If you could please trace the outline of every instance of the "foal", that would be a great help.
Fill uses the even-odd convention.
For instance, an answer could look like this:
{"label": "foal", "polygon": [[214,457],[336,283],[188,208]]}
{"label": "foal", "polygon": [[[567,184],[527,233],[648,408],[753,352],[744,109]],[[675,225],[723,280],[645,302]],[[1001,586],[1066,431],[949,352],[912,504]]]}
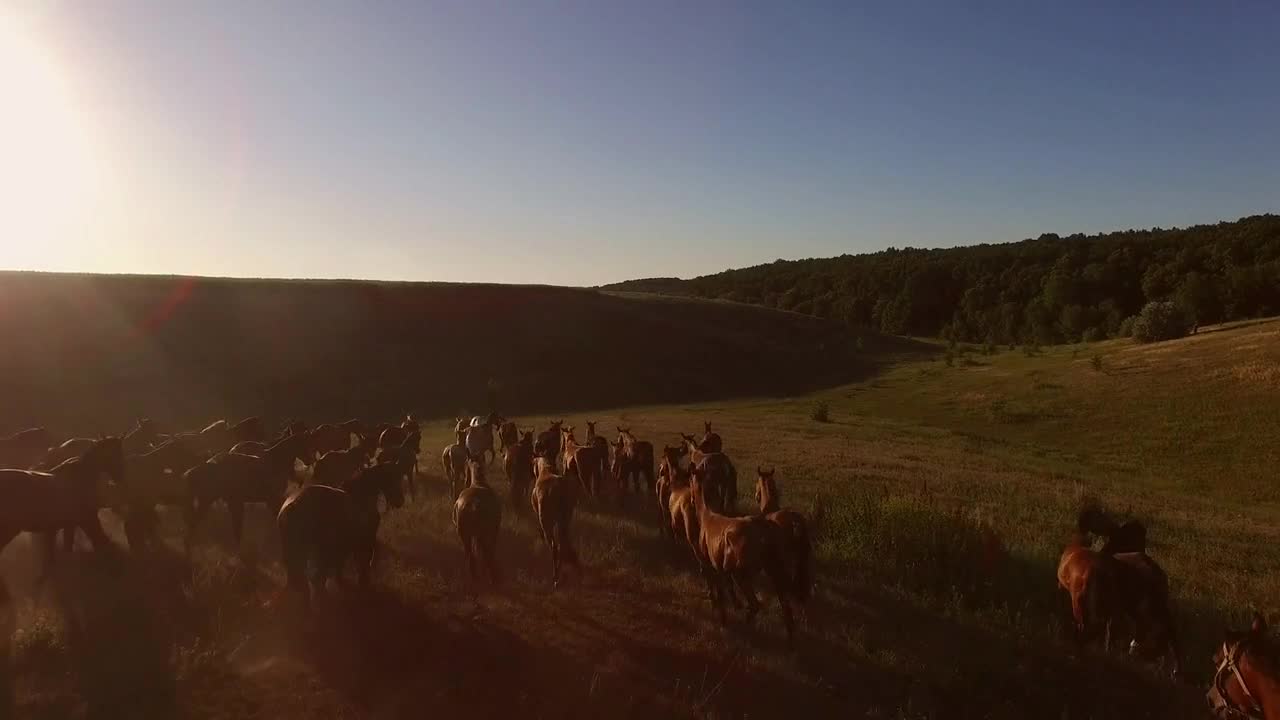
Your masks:
{"label": "foal", "polygon": [[488,485],[484,475],[482,460],[472,455],[468,459],[469,486],[459,494],[454,504],[453,519],[467,559],[469,573],[473,584],[477,583],[479,574],[479,564],[482,559],[487,568],[491,585],[498,585],[500,580],[496,556],[496,547],[501,521],[501,503],[495,491]]}

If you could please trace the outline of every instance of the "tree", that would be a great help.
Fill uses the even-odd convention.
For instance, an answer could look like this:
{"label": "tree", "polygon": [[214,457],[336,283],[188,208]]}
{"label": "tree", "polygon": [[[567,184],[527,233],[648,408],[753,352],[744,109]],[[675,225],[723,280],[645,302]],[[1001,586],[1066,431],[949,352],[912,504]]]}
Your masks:
{"label": "tree", "polygon": [[1133,337],[1140,342],[1148,343],[1181,338],[1189,334],[1193,324],[1191,318],[1173,301],[1147,303],[1133,324]]}

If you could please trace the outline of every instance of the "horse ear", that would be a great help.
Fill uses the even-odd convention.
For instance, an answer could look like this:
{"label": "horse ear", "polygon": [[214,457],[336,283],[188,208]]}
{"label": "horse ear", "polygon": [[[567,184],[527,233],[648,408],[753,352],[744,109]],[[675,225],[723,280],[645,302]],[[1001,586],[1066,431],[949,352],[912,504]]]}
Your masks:
{"label": "horse ear", "polygon": [[1267,631],[1267,623],[1265,617],[1260,613],[1255,611],[1253,621],[1250,630],[1255,636],[1263,636]]}
{"label": "horse ear", "polygon": [[711,433],[711,423],[707,421],[704,421],[704,428],[707,433]]}

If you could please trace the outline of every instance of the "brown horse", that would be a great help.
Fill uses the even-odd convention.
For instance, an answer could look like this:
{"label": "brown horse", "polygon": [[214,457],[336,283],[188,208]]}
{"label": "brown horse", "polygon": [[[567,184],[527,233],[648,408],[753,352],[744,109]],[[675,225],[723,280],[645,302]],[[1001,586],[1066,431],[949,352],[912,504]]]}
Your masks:
{"label": "brown horse", "polygon": [[515,422],[507,420],[500,423],[498,431],[498,435],[500,444],[500,449],[505,456],[506,450],[520,442],[520,433]]}
{"label": "brown horse", "polygon": [[563,465],[566,476],[576,476],[585,494],[594,500],[602,498],[606,492],[605,481],[607,474],[608,453],[597,446],[584,446],[579,444],[574,436],[574,426],[562,430],[563,437],[562,444]]}
{"label": "brown horse", "polygon": [[244,507],[246,503],[264,503],[273,515],[277,514],[285,495],[288,484],[296,479],[295,462],[304,462],[312,456],[308,434],[296,434],[285,438],[269,448],[261,455],[248,455],[236,453],[220,453],[207,461],[188,470],[184,475],[187,491],[186,513],[187,517],[186,542],[189,550],[198,527],[215,501],[220,499],[226,504],[231,517],[234,537],[238,548],[242,538]]}
{"label": "brown horse", "polygon": [[465,430],[455,428],[456,441],[444,449],[442,453],[442,465],[445,476],[449,483],[451,497],[457,498],[463,488],[467,475],[467,468],[468,456],[465,445]]}
{"label": "brown horse", "polygon": [[808,522],[804,516],[798,512],[781,508],[781,494],[777,485],[775,469],[766,470],[757,467],[757,478],[756,497],[760,513],[764,518],[777,527],[781,554],[788,567],[792,581],[793,597],[805,603],[811,596],[813,584],[812,547]]}
{"label": "brown horse", "polygon": [[[121,489],[127,511],[123,522],[130,549],[140,548],[149,545],[159,547],[159,519],[154,508],[158,506],[185,506],[186,494],[181,478],[186,471],[204,462],[205,458],[179,440],[170,440],[147,452],[125,457],[125,472],[126,480]],[[71,537],[66,537],[65,541],[70,545]]]}
{"label": "brown horse", "polygon": [[231,435],[230,428],[226,420],[216,420],[200,431],[186,432],[168,436],[161,436],[162,440],[173,439],[181,439],[188,442],[190,446],[207,455],[211,455],[227,451],[236,442]]}
{"label": "brown horse", "polygon": [[345,450],[337,450],[326,452],[316,460],[311,480],[312,484],[324,485],[332,487],[343,487],[355,474],[366,466],[368,459],[363,450],[359,446]]}
{"label": "brown horse", "polygon": [[610,446],[606,438],[596,433],[596,422],[586,421],[587,429],[585,440],[587,446],[598,447],[607,454]]}
{"label": "brown horse", "polygon": [[63,529],[81,528],[89,538],[96,552],[105,552],[114,548],[99,522],[98,512],[102,504],[98,488],[98,477],[104,473],[118,487],[125,482],[123,446],[119,438],[105,438],[97,441],[80,457],[67,460],[47,473],[23,470],[0,470],[0,551],[19,533],[24,531],[42,534],[48,562],[52,563],[56,531]]}
{"label": "brown horse", "polygon": [[28,469],[39,462],[56,442],[51,432],[42,427],[34,427],[0,438],[0,468]]}
{"label": "brown horse", "polygon": [[554,463],[560,456],[561,448],[563,420],[559,420],[550,422],[550,427],[536,436],[534,447],[535,457],[551,457]]}
{"label": "brown horse", "polygon": [[753,588],[754,579],[762,570],[770,577],[782,610],[789,643],[794,643],[794,620],[788,598],[801,599],[801,594],[794,586],[794,580],[787,572],[781,555],[776,526],[760,516],[730,517],[718,513],[707,504],[707,471],[696,465],[690,468],[690,487],[698,518],[698,538],[696,549],[713,607],[718,611],[722,624],[728,624],[724,595],[735,588],[747,603],[747,626],[751,625],[761,606]]}
{"label": "brown horse", "polygon": [[1100,505],[1093,501],[1087,501],[1078,517],[1077,528],[1080,533],[1091,533],[1107,538],[1101,550],[1102,554],[1111,555],[1119,553],[1146,552],[1146,527],[1138,520],[1128,520],[1122,524],[1118,523],[1104,512]]}
{"label": "brown horse", "polygon": [[472,583],[478,583],[481,559],[487,568],[490,582],[494,586],[500,583],[496,554],[497,541],[501,523],[501,503],[495,491],[489,487],[485,478],[482,460],[474,456],[469,456],[467,466],[469,477],[469,486],[458,495],[453,507],[453,522],[463,546]]}
{"label": "brown horse", "polygon": [[147,418],[141,418],[136,422],[135,427],[122,437],[123,448],[126,455],[138,455],[148,452],[160,437],[155,423]]}
{"label": "brown horse", "polygon": [[[399,476],[405,480],[411,498],[416,497],[416,480],[421,441],[421,434],[419,430],[412,428],[398,447],[384,448],[378,451],[378,463],[390,463],[399,472]],[[361,450],[360,445],[352,450]]]}
{"label": "brown horse", "polygon": [[534,480],[533,456],[533,430],[524,433],[518,442],[507,445],[504,450],[503,468],[511,487],[511,501],[516,513],[522,509],[522,500],[527,498]]}
{"label": "brown horse", "polygon": [[571,565],[579,575],[582,569],[572,541],[571,525],[577,500],[578,486],[571,478],[556,473],[554,460],[547,456],[542,456],[539,471],[530,496],[530,501],[542,537],[551,555],[553,585],[559,588],[564,564]]}
{"label": "brown horse", "polygon": [[1146,553],[1123,553],[1108,555],[1090,549],[1085,535],[1076,532],[1062,554],[1058,568],[1058,585],[1069,593],[1077,643],[1085,644],[1101,635],[1104,650],[1109,651],[1117,623],[1127,619],[1132,623],[1133,631],[1130,651],[1150,660],[1163,655],[1172,656],[1172,673],[1176,678],[1180,673],[1180,659],[1176,629],[1169,607],[1168,580],[1162,569]]}
{"label": "brown horse", "polygon": [[[402,508],[404,499],[397,470],[390,462],[361,469],[340,488],[315,484],[309,485],[283,503],[277,515],[277,526],[280,532],[282,560],[287,570],[287,589],[299,592],[307,604],[312,595],[322,593],[330,575],[342,582],[344,568],[349,558],[356,560],[361,587],[369,584],[376,558],[377,535],[380,519],[377,504],[379,494],[384,498],[389,508]],[[308,563],[314,567],[309,590],[306,576]]]}
{"label": "brown horse", "polygon": [[349,450],[352,446],[352,434],[345,428],[337,424],[326,423],[317,426],[309,431],[310,441],[312,449],[318,456],[329,452]]}
{"label": "brown horse", "polygon": [[229,427],[228,432],[233,443],[238,442],[251,441],[264,442],[269,438],[264,423],[260,417],[253,416],[244,419],[238,423]]}
{"label": "brown horse", "polygon": [[700,449],[704,452],[709,453],[721,453],[723,448],[721,436],[713,431],[711,423],[704,420],[704,435],[699,444]]}
{"label": "brown horse", "polygon": [[1244,632],[1227,632],[1223,642],[1213,657],[1216,669],[1210,688],[1206,695],[1208,703],[1215,716],[1222,718],[1244,718],[1252,720],[1280,720],[1280,651],[1268,636],[1266,622],[1261,614],[1255,613],[1251,628]]}
{"label": "brown horse", "polygon": [[703,471],[708,502],[719,512],[733,513],[737,503],[737,469],[725,454],[717,452],[705,452],[701,449],[700,444],[693,436],[681,434],[683,442],[688,455],[691,467],[695,466]]}
{"label": "brown horse", "polygon": [[48,449],[45,455],[36,465],[36,469],[47,471],[64,462],[71,459],[81,457],[88,449],[94,445],[97,441],[91,438],[71,438],[56,446]]}
{"label": "brown horse", "polygon": [[660,517],[660,530],[662,534],[678,542],[686,543],[690,540],[688,533],[683,531],[687,517],[683,517],[679,528],[675,523],[676,511],[672,496],[681,489],[688,490],[688,472],[680,466],[680,459],[684,454],[684,447],[664,446],[655,484],[655,491]]}
{"label": "brown horse", "polygon": [[614,463],[615,479],[624,491],[629,481],[633,484],[636,494],[642,493],[642,487],[652,491],[656,482],[654,448],[651,442],[638,440],[629,428],[617,427],[618,437],[615,446],[616,456],[621,456],[621,460]]}

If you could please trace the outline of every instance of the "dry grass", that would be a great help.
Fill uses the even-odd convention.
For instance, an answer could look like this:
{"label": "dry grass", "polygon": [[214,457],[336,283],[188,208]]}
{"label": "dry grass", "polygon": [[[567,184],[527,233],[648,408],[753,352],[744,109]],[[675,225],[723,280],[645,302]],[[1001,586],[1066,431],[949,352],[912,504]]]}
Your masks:
{"label": "dry grass", "polygon": [[[1063,599],[1055,588],[1054,565],[1083,492],[1148,523],[1153,555],[1170,572],[1192,680],[1202,685],[1217,634],[1255,607],[1273,612],[1280,593],[1277,467],[1280,415],[1272,388],[1219,369],[1280,362],[1274,323],[1228,328],[1138,352],[1120,341],[1089,346],[1106,357],[1105,373],[1060,347],[1029,358],[1016,351],[983,358],[984,366],[906,363],[870,381],[789,400],[744,401],[691,407],[647,407],[572,416],[628,426],[659,445],[712,420],[743,475],[743,496],[756,464],[777,466],[786,505],[818,513],[819,587],[794,654],[785,651],[780,618],[770,603],[755,631],[716,625],[688,554],[660,541],[647,499],[622,512],[586,508],[576,522],[588,574],[580,584],[552,591],[549,560],[527,517],[507,510],[500,551],[509,581],[498,591],[470,592],[439,476],[428,477],[429,494],[385,518],[387,552],[372,594],[335,592],[311,618],[262,607],[281,584],[269,519],[251,512],[248,561],[213,542],[188,567],[177,555],[130,561],[117,576],[78,556],[35,601],[19,599],[24,634],[16,641],[18,709],[27,717],[88,717],[94,709],[121,717],[463,717],[987,717],[1016,718],[1201,717],[1200,688],[1178,687],[1126,658],[1076,652],[1062,636]],[[424,465],[452,438],[443,420],[426,429]],[[30,576],[17,547],[7,553],[10,578]],[[816,402],[828,404],[832,423],[809,419]],[[225,519],[215,518],[214,538],[226,537]]]}

